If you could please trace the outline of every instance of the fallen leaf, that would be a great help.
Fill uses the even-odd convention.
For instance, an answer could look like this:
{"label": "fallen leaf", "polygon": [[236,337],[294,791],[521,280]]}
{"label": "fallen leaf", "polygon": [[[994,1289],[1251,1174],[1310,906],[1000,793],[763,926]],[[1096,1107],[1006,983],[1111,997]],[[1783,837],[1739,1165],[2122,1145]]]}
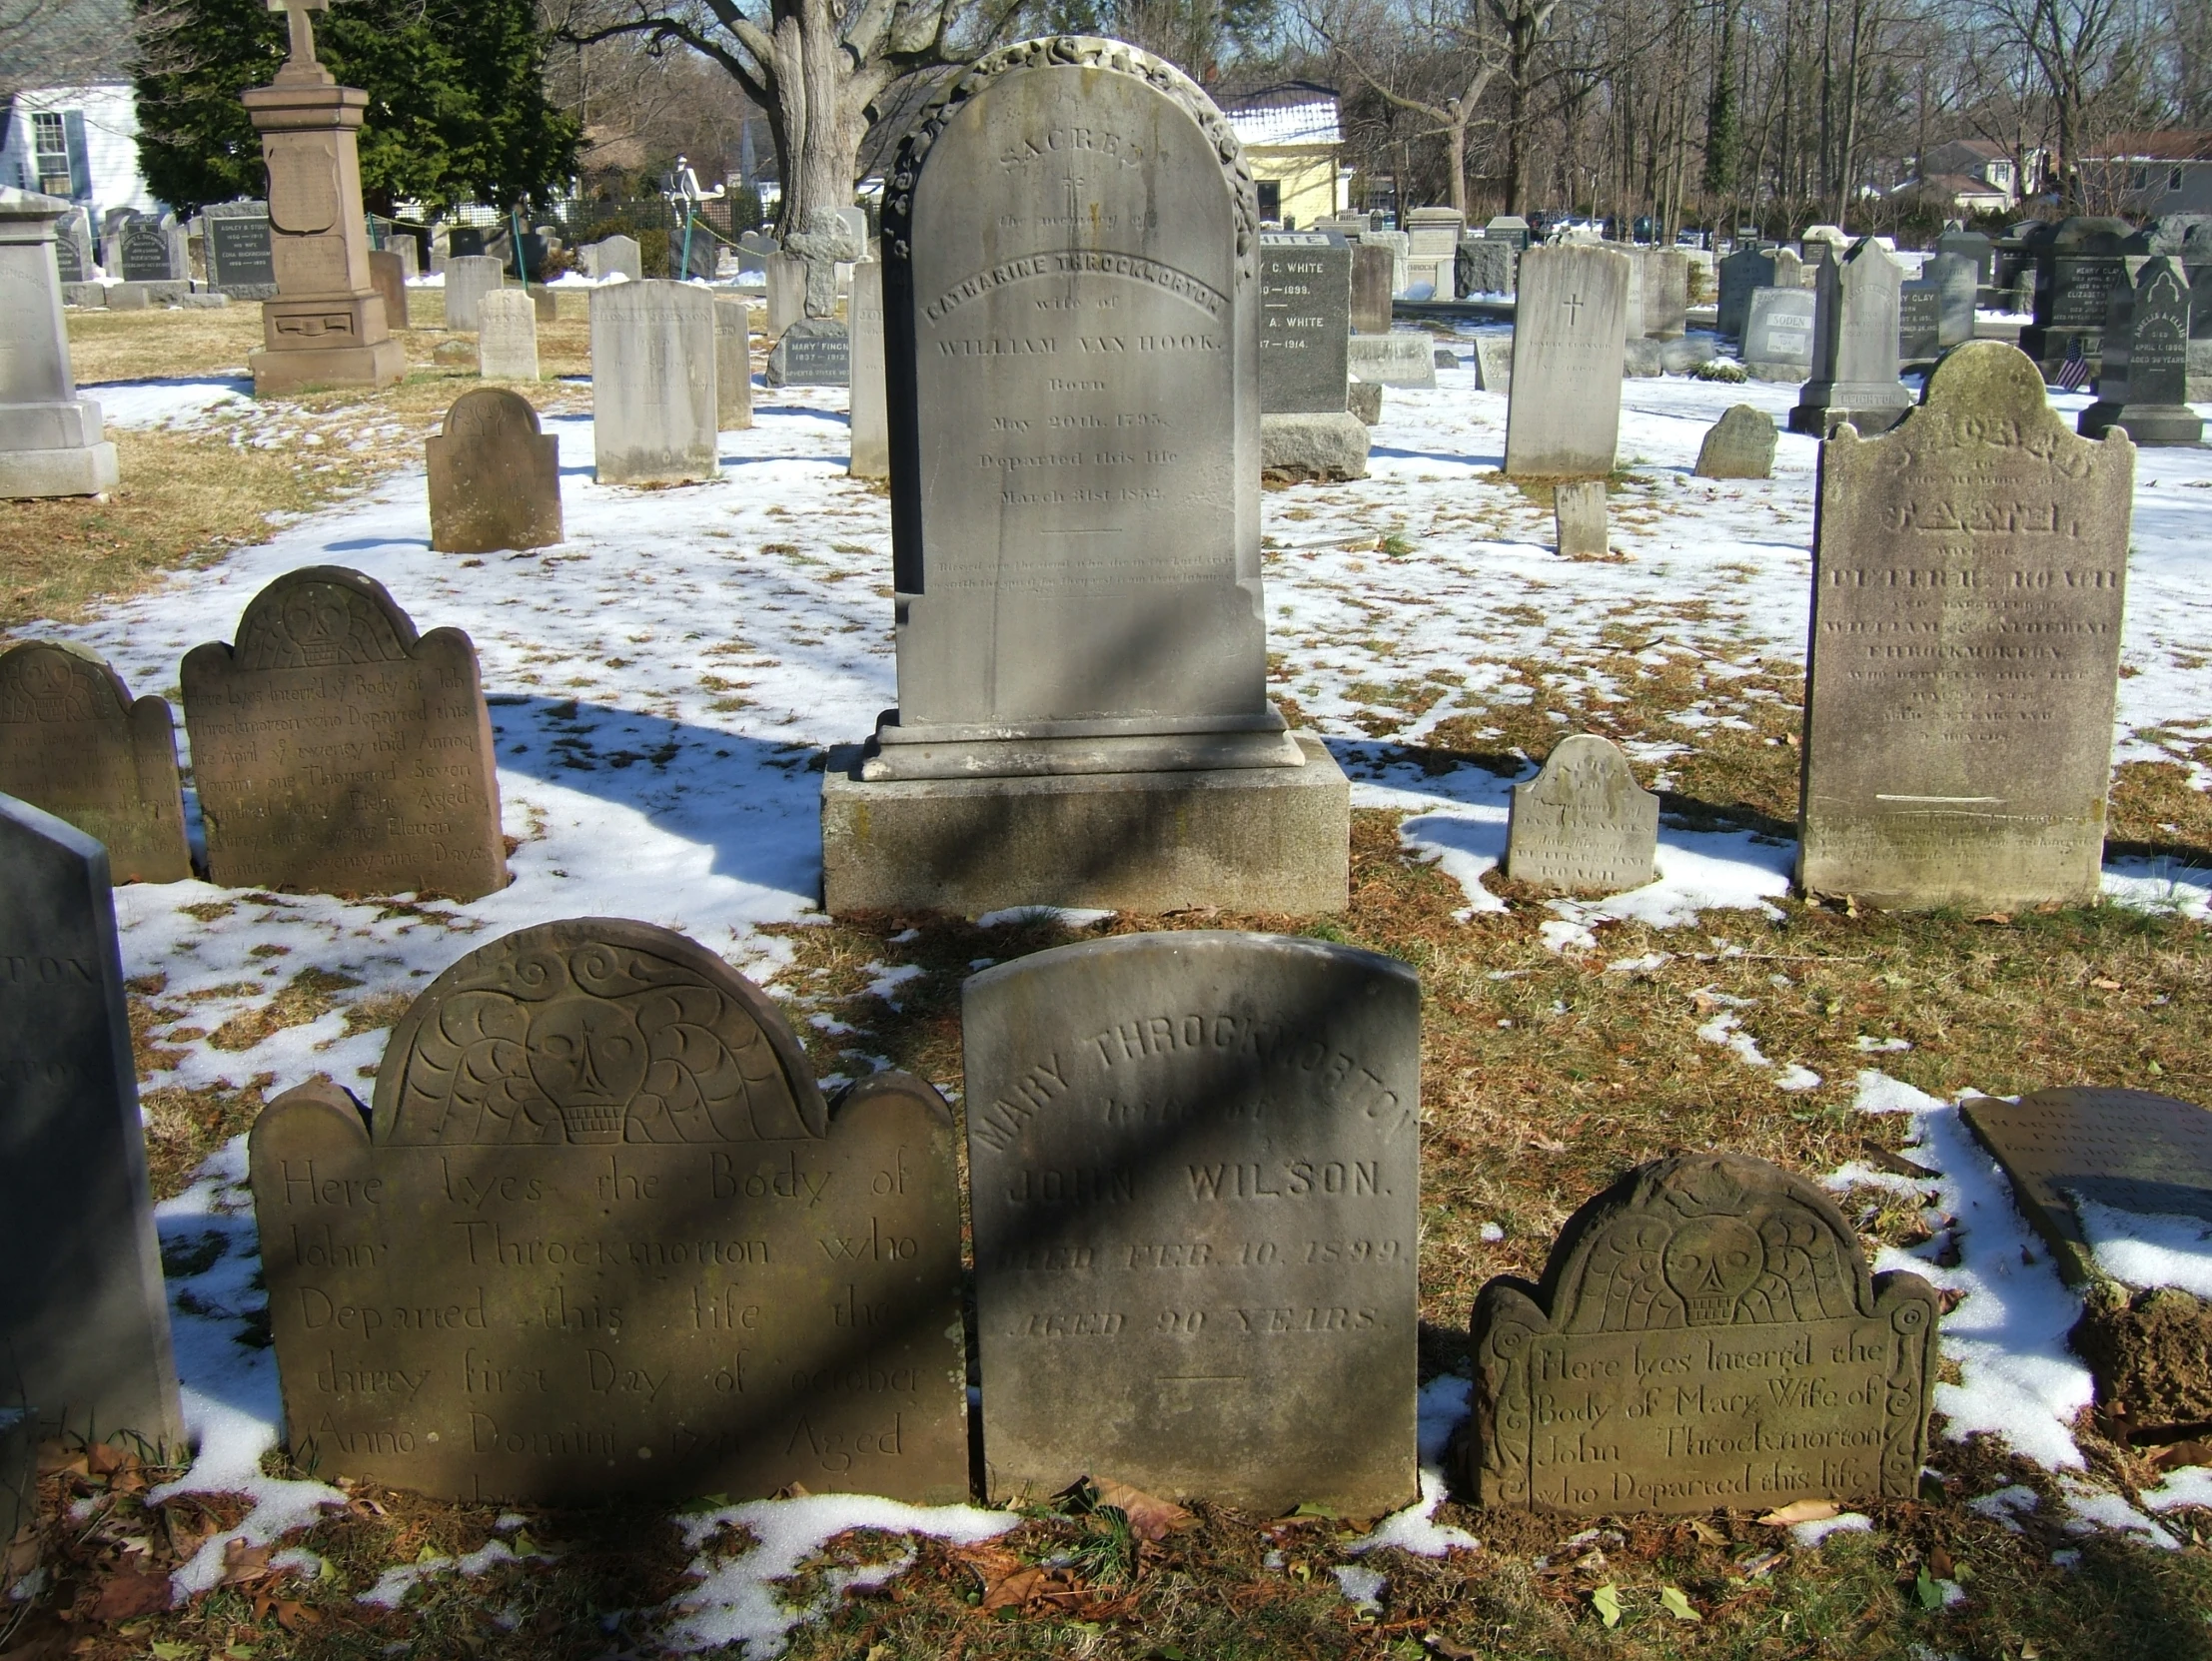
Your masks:
{"label": "fallen leaf", "polygon": [[1198,1519],[1188,1509],[1128,1484],[1111,1478],[1095,1478],[1094,1483],[1100,1505],[1117,1507],[1126,1514],[1132,1532],[1142,1538],[1156,1542],[1164,1539],[1168,1534],[1197,1526]]}
{"label": "fallen leaf", "polygon": [[39,1555],[39,1534],[34,1526],[24,1525],[0,1553],[0,1585],[10,1585],[37,1566]]}
{"label": "fallen leaf", "polygon": [[1688,1525],[1693,1536],[1701,1543],[1712,1545],[1726,1544],[1726,1535],[1701,1518],[1691,1518]]}
{"label": "fallen leaf", "polygon": [[1660,1599],[1662,1607],[1678,1621],[1691,1622],[1701,1622],[1702,1616],[1691,1606],[1684,1593],[1673,1585],[1662,1587]]}
{"label": "fallen leaf", "polygon": [[1944,1547],[1937,1545],[1930,1550],[1926,1564],[1933,1576],[1939,1579],[1954,1578],[1954,1565],[1951,1556]]}
{"label": "fallen leaf", "polygon": [[156,1640],[149,1645],[149,1653],[158,1661],[188,1661],[196,1654],[196,1646],[175,1640]]}
{"label": "fallen leaf", "polygon": [[121,1622],[169,1608],[171,1601],[170,1581],[166,1573],[125,1569],[108,1579],[102,1587],[93,1611],[93,1619],[107,1623]]}
{"label": "fallen leaf", "polygon": [[1591,1594],[1592,1605],[1608,1629],[1618,1627],[1622,1613],[1618,1589],[1615,1583],[1609,1582],[1593,1590]]}
{"label": "fallen leaf", "polygon": [[2118,991],[2123,990],[2122,984],[2113,980],[2099,977],[2091,979],[2089,985],[2094,988],[2111,991]]}
{"label": "fallen leaf", "polygon": [[135,1454],[107,1443],[93,1443],[85,1450],[86,1465],[89,1473],[104,1477],[135,1468],[139,1462]]}
{"label": "fallen leaf", "polygon": [[1807,1499],[1793,1502],[1762,1515],[1757,1519],[1763,1525],[1785,1527],[1804,1522],[1826,1520],[1839,1514],[1841,1507],[1835,1501]]}
{"label": "fallen leaf", "polygon": [[1942,1608],[1944,1601],[1943,1591],[1925,1565],[1919,1568],[1914,1585],[1917,1600],[1924,1611],[1933,1612]]}
{"label": "fallen leaf", "polygon": [[249,1584],[269,1578],[278,1571],[271,1568],[270,1561],[276,1549],[273,1545],[253,1546],[241,1535],[226,1542],[223,1555],[224,1571],[220,1584],[229,1585]]}
{"label": "fallen leaf", "polygon": [[1985,923],[2003,926],[2012,923],[2012,913],[1997,911],[1975,917],[1969,920],[1975,923]]}
{"label": "fallen leaf", "polygon": [[1436,1634],[1428,1634],[1422,1641],[1429,1650],[1444,1661],[1480,1661],[1480,1652],[1473,1648],[1462,1645]]}
{"label": "fallen leaf", "polygon": [[2150,1463],[2160,1468],[2184,1466],[2212,1466],[2212,1442],[2191,1439],[2175,1442],[2148,1451],[2145,1456]]}

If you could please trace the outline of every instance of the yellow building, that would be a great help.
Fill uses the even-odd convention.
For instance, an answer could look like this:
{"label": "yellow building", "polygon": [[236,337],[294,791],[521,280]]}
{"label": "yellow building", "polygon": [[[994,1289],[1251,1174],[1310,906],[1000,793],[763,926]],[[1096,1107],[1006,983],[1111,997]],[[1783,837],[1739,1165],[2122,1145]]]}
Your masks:
{"label": "yellow building", "polygon": [[1311,83],[1293,83],[1238,97],[1216,97],[1243,147],[1258,188],[1262,222],[1304,228],[1347,209],[1350,172],[1339,163],[1343,145],[1336,94]]}

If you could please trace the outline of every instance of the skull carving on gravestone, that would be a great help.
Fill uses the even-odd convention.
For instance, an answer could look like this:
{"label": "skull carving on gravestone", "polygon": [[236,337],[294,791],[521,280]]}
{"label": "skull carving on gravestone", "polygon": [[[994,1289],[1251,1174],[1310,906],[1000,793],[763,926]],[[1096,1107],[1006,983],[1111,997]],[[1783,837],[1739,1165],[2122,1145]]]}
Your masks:
{"label": "skull carving on gravestone", "polygon": [[1764,1261],[1764,1248],[1757,1231],[1741,1219],[1728,1216],[1711,1216],[1687,1221],[1673,1235],[1663,1253],[1663,1272],[1668,1285],[1682,1298],[1688,1323],[1694,1326],[1732,1324],[1739,1299],[1758,1277]]}
{"label": "skull carving on gravestone", "polygon": [[808,216],[804,228],[784,239],[784,251],[800,259],[806,267],[804,314],[807,319],[833,319],[837,299],[835,264],[859,260],[864,251],[849,225],[833,208],[815,208]]}

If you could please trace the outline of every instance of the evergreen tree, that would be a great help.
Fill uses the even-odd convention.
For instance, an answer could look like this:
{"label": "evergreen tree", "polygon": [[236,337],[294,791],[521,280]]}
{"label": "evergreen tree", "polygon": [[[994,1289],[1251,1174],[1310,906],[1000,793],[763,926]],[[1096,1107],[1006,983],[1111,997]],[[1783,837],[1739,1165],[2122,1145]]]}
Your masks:
{"label": "evergreen tree", "polygon": [[[415,199],[435,209],[472,199],[507,208],[567,178],[574,168],[576,123],[548,104],[542,83],[547,38],[534,0],[344,0],[314,17],[318,55],[341,84],[364,89],[370,97],[359,144],[365,204],[387,214],[396,200]],[[136,0],[142,58],[138,79],[140,166],[154,194],[179,211],[266,192],[260,142],[239,96],[248,88],[268,84],[284,60],[288,40],[285,16],[268,11],[265,0]]]}

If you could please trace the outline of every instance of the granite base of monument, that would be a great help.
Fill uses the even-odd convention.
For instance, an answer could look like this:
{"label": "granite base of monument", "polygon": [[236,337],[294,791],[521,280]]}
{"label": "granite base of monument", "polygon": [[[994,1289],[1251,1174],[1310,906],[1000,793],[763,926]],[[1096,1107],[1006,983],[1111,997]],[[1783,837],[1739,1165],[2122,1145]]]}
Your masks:
{"label": "granite base of monument", "polygon": [[355,345],[275,351],[263,349],[248,353],[248,366],[254,378],[256,397],[289,396],[308,391],[345,387],[381,388],[399,383],[406,375],[405,350],[398,341],[388,338],[368,346]]}
{"label": "granite base of monument", "polygon": [[861,780],[861,747],[839,747],[830,754],[821,797],[825,909],[834,915],[862,911],[979,913],[1020,905],[1108,908],[1153,914],[1197,906],[1298,916],[1341,910],[1349,900],[1349,781],[1322,742],[1300,734],[1304,766],[991,778]]}
{"label": "granite base of monument", "polygon": [[[0,449],[0,499],[98,494],[115,486],[120,478],[117,451],[112,441],[102,440],[53,448]],[[102,428],[97,413],[85,424],[96,435]]]}
{"label": "granite base of monument", "polygon": [[1271,414],[1261,416],[1262,476],[1274,481],[1338,481],[1366,478],[1369,443],[1365,422],[1356,415],[1346,412],[1331,414]]}
{"label": "granite base of monument", "polygon": [[2175,447],[2197,445],[2203,441],[2203,419],[2187,405],[2153,406],[2098,402],[2084,410],[2078,419],[2077,430],[2082,437],[2100,438],[2113,429],[2124,430],[2137,446]]}

